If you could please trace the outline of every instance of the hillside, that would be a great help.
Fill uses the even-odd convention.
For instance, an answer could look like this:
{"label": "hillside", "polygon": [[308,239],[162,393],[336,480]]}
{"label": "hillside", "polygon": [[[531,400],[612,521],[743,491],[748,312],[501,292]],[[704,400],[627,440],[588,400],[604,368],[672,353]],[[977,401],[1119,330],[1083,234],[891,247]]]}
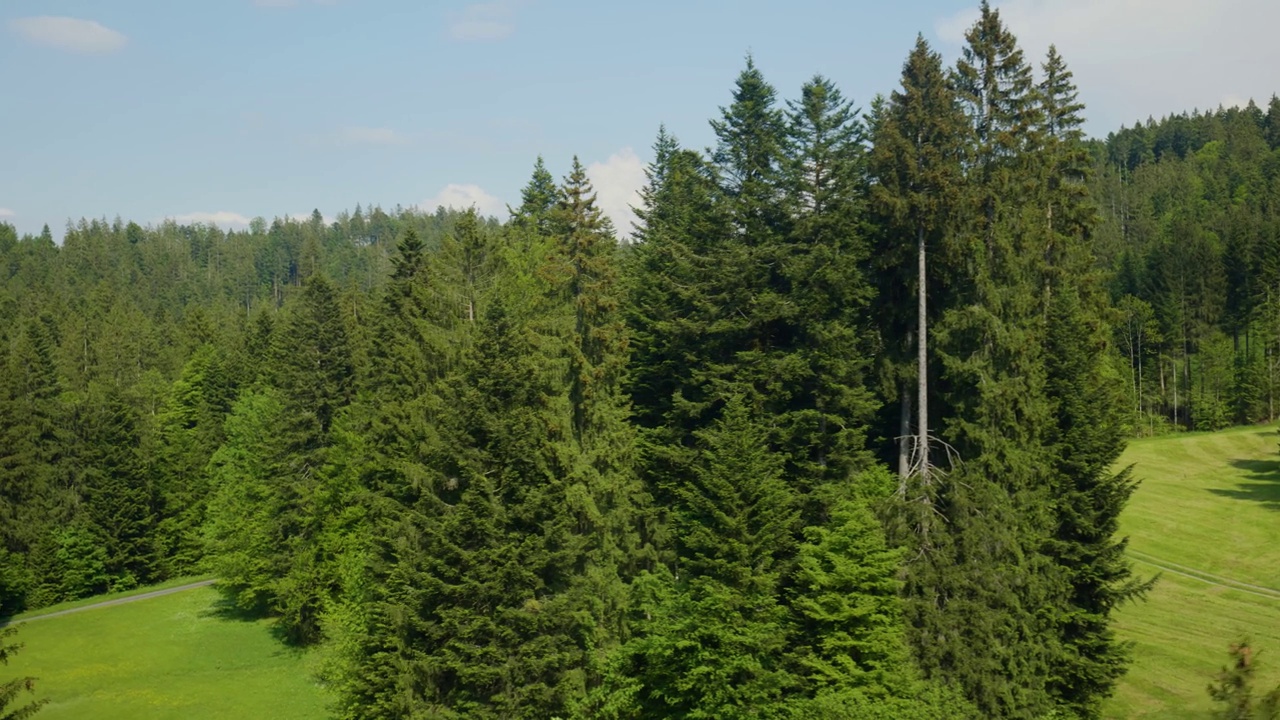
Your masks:
{"label": "hillside", "polygon": [[1280,507],[1280,439],[1274,427],[1236,429],[1218,433],[1160,437],[1132,442],[1120,462],[1133,465],[1142,483],[1122,517],[1122,532],[1130,537],[1130,554],[1139,573],[1164,573],[1146,602],[1124,607],[1119,614],[1118,633],[1135,643],[1134,664],[1108,708],[1108,717],[1205,718],[1211,706],[1206,689],[1214,673],[1225,663],[1227,644],[1247,636],[1261,653],[1260,679],[1267,688],[1280,680],[1280,527],[1276,514]]}

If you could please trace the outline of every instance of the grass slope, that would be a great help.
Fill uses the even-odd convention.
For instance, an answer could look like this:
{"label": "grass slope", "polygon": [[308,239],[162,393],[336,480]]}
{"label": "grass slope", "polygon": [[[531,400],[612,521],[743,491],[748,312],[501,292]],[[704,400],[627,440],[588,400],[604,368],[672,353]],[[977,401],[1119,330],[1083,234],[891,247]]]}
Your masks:
{"label": "grass slope", "polygon": [[240,619],[223,611],[220,596],[213,588],[205,587],[166,596],[21,624],[17,639],[26,646],[3,671],[2,679],[25,675],[36,676],[38,695],[51,701],[37,716],[41,720],[92,718],[100,720],[251,718],[314,720],[327,717],[325,691],[312,680],[313,656],[284,646],[273,637],[268,621]]}
{"label": "grass slope", "polygon": [[1121,637],[1134,642],[1134,662],[1106,713],[1113,718],[1208,718],[1213,708],[1205,688],[1227,660],[1227,645],[1247,635],[1260,652],[1259,687],[1272,688],[1280,679],[1280,439],[1273,426],[1132,441],[1121,462],[1132,465],[1141,483],[1122,519],[1122,533],[1128,535],[1136,569],[1147,577],[1167,568],[1148,600],[1121,608],[1118,627]]}

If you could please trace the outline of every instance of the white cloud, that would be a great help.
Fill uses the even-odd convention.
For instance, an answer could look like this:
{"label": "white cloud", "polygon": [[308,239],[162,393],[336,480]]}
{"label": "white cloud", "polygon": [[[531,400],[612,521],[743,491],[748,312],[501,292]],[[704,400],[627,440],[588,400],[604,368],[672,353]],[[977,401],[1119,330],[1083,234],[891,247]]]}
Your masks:
{"label": "white cloud", "polygon": [[592,163],[585,169],[597,195],[597,204],[605,215],[611,219],[620,238],[630,237],[635,217],[631,208],[639,205],[641,201],[639,193],[645,182],[645,164],[629,146],[611,155],[606,161]]}
{"label": "white cloud", "polygon": [[401,145],[408,143],[408,137],[390,128],[376,127],[348,126],[340,130],[337,137],[340,142],[346,144],[373,145]]}
{"label": "white cloud", "polygon": [[12,209],[0,207],[0,218],[9,218],[14,217],[17,215]]}
{"label": "white cloud", "polygon": [[[1050,44],[1055,44],[1074,73],[1093,133],[1104,133],[1122,124],[1194,109],[1209,109],[1252,97],[1261,104],[1280,89],[1280,78],[1274,70],[1280,63],[1280,44],[1274,43],[1273,31],[1280,23],[1280,4],[1272,0],[1221,0],[1211,3],[1200,0],[995,0],[994,4],[1037,68]],[[976,9],[938,20],[935,29],[944,49],[953,55],[962,46],[964,33],[977,17]]]}
{"label": "white cloud", "polygon": [[34,43],[66,51],[89,54],[114,52],[124,47],[128,41],[126,36],[95,21],[69,17],[47,16],[37,16],[10,20],[10,28]]}
{"label": "white cloud", "polygon": [[462,12],[455,15],[450,25],[450,33],[454,39],[462,41],[492,41],[505,39],[515,32],[515,16],[521,0],[494,0],[490,2],[473,3],[465,7]]}
{"label": "white cloud", "polygon": [[497,215],[505,211],[504,203],[475,184],[458,184],[450,183],[433,197],[423,201],[419,206],[425,210],[432,211],[439,207],[443,207],[464,210],[473,206],[482,215]]}
{"label": "white cloud", "polygon": [[181,225],[196,224],[208,224],[223,227],[246,227],[251,223],[251,218],[239,213],[228,211],[216,211],[214,212],[194,212],[170,216],[169,218]]}

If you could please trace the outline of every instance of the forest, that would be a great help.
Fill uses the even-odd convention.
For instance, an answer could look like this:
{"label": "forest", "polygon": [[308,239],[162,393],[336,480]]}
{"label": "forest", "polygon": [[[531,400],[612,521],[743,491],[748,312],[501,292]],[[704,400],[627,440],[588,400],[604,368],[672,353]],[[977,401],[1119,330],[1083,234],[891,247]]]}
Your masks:
{"label": "forest", "polygon": [[1031,59],[987,3],[951,67],[920,37],[903,62],[899,87],[860,106],[819,74],[784,100],[749,57],[712,123],[715,146],[699,152],[659,129],[633,229],[612,227],[576,157],[559,180],[540,157],[509,218],[358,205],[332,220],[257,219],[245,230],[98,219],[69,223],[62,243],[0,223],[0,604],[3,614],[207,572],[242,610],[274,617],[286,643],[327,647],[322,679],[338,692],[337,718],[1097,718],[1132,658],[1113,630],[1113,611],[1151,586],[1126,560],[1116,522],[1136,484],[1114,464],[1129,437],[1275,420],[1280,409],[1280,103],[1170,115],[1090,140],[1068,63],[1055,50]]}

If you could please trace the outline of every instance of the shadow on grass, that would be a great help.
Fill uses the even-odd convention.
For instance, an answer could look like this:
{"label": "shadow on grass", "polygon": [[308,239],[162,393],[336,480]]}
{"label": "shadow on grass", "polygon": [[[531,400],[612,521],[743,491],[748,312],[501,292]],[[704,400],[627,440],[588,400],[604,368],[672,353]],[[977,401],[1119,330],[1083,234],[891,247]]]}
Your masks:
{"label": "shadow on grass", "polygon": [[1235,489],[1210,488],[1210,492],[1228,498],[1258,502],[1273,510],[1280,510],[1280,459],[1270,460],[1237,459],[1230,462],[1231,466],[1249,473],[1245,479],[1237,484]]}
{"label": "shadow on grass", "polygon": [[[207,609],[200,612],[199,617],[235,622],[259,623],[272,618],[266,607],[244,607],[238,604],[231,593],[226,590],[221,590],[219,599]],[[278,622],[271,621],[269,625],[269,631],[274,639],[283,646],[282,651],[276,654],[293,654],[302,653],[304,649],[293,642]]]}

